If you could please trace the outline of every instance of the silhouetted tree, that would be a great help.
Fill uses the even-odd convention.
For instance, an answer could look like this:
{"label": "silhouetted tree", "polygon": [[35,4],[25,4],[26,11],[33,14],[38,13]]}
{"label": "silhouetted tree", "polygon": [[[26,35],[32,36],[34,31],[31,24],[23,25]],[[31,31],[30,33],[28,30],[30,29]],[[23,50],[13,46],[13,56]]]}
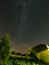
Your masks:
{"label": "silhouetted tree", "polygon": [[7,63],[8,58],[10,57],[10,41],[9,34],[5,34],[7,35],[3,35],[5,36],[1,38],[0,45],[0,63],[4,63],[2,62]]}

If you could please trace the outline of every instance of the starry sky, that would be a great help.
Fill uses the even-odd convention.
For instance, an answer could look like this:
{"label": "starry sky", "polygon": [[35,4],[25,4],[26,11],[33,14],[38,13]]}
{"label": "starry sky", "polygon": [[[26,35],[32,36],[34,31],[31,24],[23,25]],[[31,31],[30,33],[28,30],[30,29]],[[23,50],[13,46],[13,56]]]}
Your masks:
{"label": "starry sky", "polygon": [[9,33],[11,37],[12,45],[12,49],[16,51],[26,52],[24,51],[26,51],[28,47],[32,47],[38,44],[44,43],[49,44],[49,1],[47,0],[1,0],[0,3],[0,34],[3,35],[7,33]]}

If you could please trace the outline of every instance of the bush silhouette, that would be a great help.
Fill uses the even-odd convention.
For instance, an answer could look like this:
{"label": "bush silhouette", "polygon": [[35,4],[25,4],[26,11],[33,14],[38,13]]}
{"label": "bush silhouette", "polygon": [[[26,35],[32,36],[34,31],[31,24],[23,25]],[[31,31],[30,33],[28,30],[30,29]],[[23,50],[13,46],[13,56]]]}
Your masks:
{"label": "bush silhouette", "polygon": [[9,34],[4,35],[2,38],[1,36],[0,47],[0,64],[4,63],[3,64],[3,65],[6,64],[10,56],[10,41]]}

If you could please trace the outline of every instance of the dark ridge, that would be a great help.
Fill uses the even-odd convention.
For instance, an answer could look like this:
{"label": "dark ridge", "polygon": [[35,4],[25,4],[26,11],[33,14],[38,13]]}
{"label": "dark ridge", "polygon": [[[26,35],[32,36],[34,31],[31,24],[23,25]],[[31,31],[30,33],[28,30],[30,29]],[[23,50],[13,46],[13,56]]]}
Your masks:
{"label": "dark ridge", "polygon": [[48,49],[46,45],[47,44],[41,44],[39,45],[38,45],[32,48],[32,50],[33,48],[36,53],[37,53],[42,51]]}

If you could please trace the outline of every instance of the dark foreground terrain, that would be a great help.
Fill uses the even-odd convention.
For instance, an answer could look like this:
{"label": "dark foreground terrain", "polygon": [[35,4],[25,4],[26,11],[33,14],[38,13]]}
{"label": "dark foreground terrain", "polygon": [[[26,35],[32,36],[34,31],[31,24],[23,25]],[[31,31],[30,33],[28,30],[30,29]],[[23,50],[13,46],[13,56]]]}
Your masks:
{"label": "dark foreground terrain", "polygon": [[[6,35],[0,38],[0,65],[49,65],[49,59],[48,61],[49,57],[49,46],[45,45],[41,44],[43,45],[39,45],[33,48],[30,48],[25,54],[17,53],[13,52],[15,51],[10,51],[11,46],[10,48],[10,42],[9,35],[7,33]],[[43,46],[43,47],[42,48],[42,46]],[[40,47],[41,47],[41,48],[40,49]],[[39,58],[40,58],[40,59],[39,60]]]}

